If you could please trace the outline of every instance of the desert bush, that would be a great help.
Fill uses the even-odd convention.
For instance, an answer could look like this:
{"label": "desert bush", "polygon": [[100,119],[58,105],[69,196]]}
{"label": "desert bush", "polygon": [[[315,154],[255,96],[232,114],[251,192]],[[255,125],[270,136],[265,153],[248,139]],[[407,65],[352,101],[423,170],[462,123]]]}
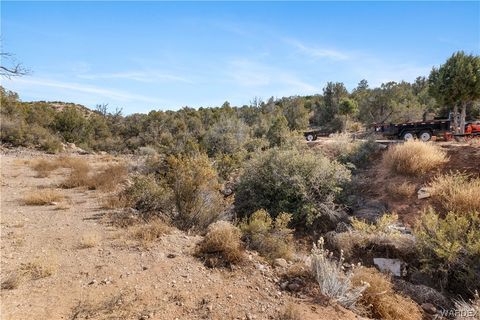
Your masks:
{"label": "desert bush", "polygon": [[216,172],[206,155],[198,155],[194,157],[182,156],[170,156],[167,160],[169,170],[166,176],[166,180],[172,193],[172,197],[176,210],[176,214],[174,218],[175,225],[182,229],[190,229],[205,230],[208,225],[219,219],[226,210],[226,203],[220,192],[221,188]]}
{"label": "desert bush", "polygon": [[383,254],[385,250],[392,257],[397,257],[409,260],[415,253],[415,239],[410,235],[400,233],[396,227],[399,217],[395,214],[385,214],[372,224],[353,218],[352,221],[352,230],[340,233],[335,233],[331,239],[329,239],[329,244],[339,251],[343,251],[346,258],[361,258],[365,256],[366,251],[376,251]]}
{"label": "desert bush", "polygon": [[223,179],[228,180],[234,171],[240,169],[246,156],[245,152],[239,152],[232,154],[217,154],[215,158],[215,168],[217,171],[219,176]]}
{"label": "desert bush", "polygon": [[377,319],[392,320],[422,320],[422,313],[418,305],[413,301],[394,292],[392,283],[389,278],[373,268],[366,268],[362,267],[355,269],[351,280],[353,285],[363,287],[364,283],[368,283],[367,287],[363,292],[358,301],[365,313],[364,315],[370,317]]}
{"label": "desert bush", "polygon": [[149,218],[156,215],[164,216],[165,218],[170,216],[172,207],[171,198],[172,196],[170,191],[163,181],[158,181],[152,174],[147,176],[135,176],[133,179],[133,183],[122,192],[119,196],[125,199],[126,204],[130,204],[141,213],[144,218]]}
{"label": "desert bush", "polygon": [[425,173],[438,168],[447,162],[448,160],[446,153],[437,146],[431,143],[426,143],[419,141],[406,141],[405,143],[392,146],[386,151],[383,157],[383,163],[391,172],[404,175],[417,175]]}
{"label": "desert bush", "polygon": [[364,284],[354,287],[352,284],[351,279],[353,275],[352,270],[345,273],[343,265],[344,261],[343,256],[340,256],[339,261],[335,261],[332,257],[332,255],[328,250],[324,249],[323,237],[318,242],[318,246],[314,244],[311,255],[311,268],[316,280],[319,285],[320,292],[334,301],[347,308],[354,309],[357,302],[368,285]]}
{"label": "desert bush", "polygon": [[414,229],[423,270],[430,274],[437,279],[442,289],[445,288],[452,292],[461,294],[465,296],[469,294],[464,288],[470,288],[470,290],[480,290],[480,215],[476,212],[450,212],[442,219],[431,207],[423,212]]}
{"label": "desert bush", "polygon": [[263,256],[272,261],[277,258],[291,259],[294,250],[293,241],[293,230],[288,228],[288,224],[291,219],[291,215],[286,213],[281,213],[273,220],[266,210],[258,210],[250,216],[250,218],[244,218],[244,221],[240,225],[243,235],[243,239],[249,248],[257,251]]}
{"label": "desert bush", "polygon": [[57,162],[57,161],[41,158],[43,159],[37,159],[33,160],[30,164],[30,167],[38,174],[35,176],[41,178],[48,177],[50,173],[60,167],[59,166]]}
{"label": "desert bush", "polygon": [[239,152],[250,136],[250,129],[241,119],[229,117],[224,117],[208,129],[203,138],[203,142],[209,155],[213,156],[219,153],[222,154],[231,154]]}
{"label": "desert bush", "polygon": [[146,246],[155,241],[164,235],[171,233],[171,228],[164,222],[158,218],[154,218],[146,222],[135,225],[129,228],[129,233],[132,238],[139,241],[142,245]]}
{"label": "desert bush", "polygon": [[204,238],[198,245],[196,251],[196,255],[202,258],[208,267],[228,266],[242,262],[244,255],[241,240],[241,230],[226,221],[219,221],[210,225]]}
{"label": "desert bush", "polygon": [[260,209],[265,209],[274,217],[283,212],[292,213],[293,223],[298,226],[323,230],[333,228],[342,216],[343,211],[334,203],[335,197],[342,191],[342,186],[350,180],[350,172],[342,165],[310,150],[286,149],[280,149],[274,148],[260,154],[253,158],[247,165],[236,186],[235,209],[242,216],[247,216]]}
{"label": "desert bush", "polygon": [[365,141],[353,140],[350,134],[342,133],[344,134],[334,134],[331,143],[321,146],[324,152],[331,157],[345,164],[351,163],[357,167],[363,167],[367,165],[372,157],[379,151],[379,145],[372,139]]}
{"label": "desert bush", "polygon": [[60,185],[63,188],[73,188],[77,187],[88,186],[90,182],[89,175],[91,169],[87,162],[83,160],[77,159],[79,160],[74,161],[70,158],[65,158],[60,160],[63,163],[71,169],[70,173],[66,178]]}
{"label": "desert bush", "polygon": [[114,164],[116,165],[111,165],[106,168],[91,175],[92,176],[88,179],[88,183],[87,185],[89,189],[98,189],[104,191],[108,191],[114,189],[127,178],[128,172],[127,166],[124,164]]}
{"label": "desert bush", "polygon": [[145,147],[140,147],[138,150],[138,154],[146,156],[155,156],[157,153],[156,149],[150,146],[143,146]]}
{"label": "desert bush", "polygon": [[429,185],[429,190],[433,198],[447,211],[462,212],[475,211],[480,212],[480,178],[475,178],[463,173],[455,172],[457,173],[452,172],[448,174],[436,176]]}
{"label": "desert bush", "polygon": [[43,190],[38,190],[32,191],[28,193],[24,196],[24,204],[27,205],[49,205],[59,201],[63,199],[64,197],[62,194],[57,191],[53,189],[41,189]]}

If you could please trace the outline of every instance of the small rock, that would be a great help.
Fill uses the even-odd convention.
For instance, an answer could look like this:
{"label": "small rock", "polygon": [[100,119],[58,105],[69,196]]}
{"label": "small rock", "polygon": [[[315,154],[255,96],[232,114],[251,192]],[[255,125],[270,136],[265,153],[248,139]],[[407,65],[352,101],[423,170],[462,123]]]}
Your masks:
{"label": "small rock", "polygon": [[418,199],[420,199],[429,198],[431,195],[428,189],[429,188],[423,187],[419,189],[417,193],[418,197]]}
{"label": "small rock", "polygon": [[301,287],[298,283],[291,283],[289,284],[288,285],[288,289],[291,291],[299,291]]}
{"label": "small rock", "polygon": [[87,284],[89,285],[94,285],[97,281],[94,279]]}
{"label": "small rock", "polygon": [[171,259],[176,257],[176,254],[170,253],[167,255],[168,256],[166,257]]}
{"label": "small rock", "polygon": [[284,268],[288,267],[288,263],[285,259],[281,258],[278,258],[274,260],[274,264],[276,267],[280,267]]}
{"label": "small rock", "polygon": [[148,269],[148,267],[144,266],[143,265],[142,270],[144,270],[144,271]]}
{"label": "small rock", "polygon": [[233,297],[232,293],[231,295],[230,293],[227,297],[227,299],[232,299]]}

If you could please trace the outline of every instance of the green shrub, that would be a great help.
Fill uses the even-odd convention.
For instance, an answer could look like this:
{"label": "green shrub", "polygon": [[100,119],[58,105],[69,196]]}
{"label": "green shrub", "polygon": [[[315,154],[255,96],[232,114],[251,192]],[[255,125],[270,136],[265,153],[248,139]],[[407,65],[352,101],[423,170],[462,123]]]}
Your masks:
{"label": "green shrub", "polygon": [[283,212],[292,213],[293,223],[298,226],[320,229],[330,229],[334,227],[342,213],[334,202],[335,198],[342,190],[342,186],[350,180],[350,172],[342,165],[308,149],[302,150],[295,149],[285,150],[274,148],[258,155],[248,163],[236,186],[235,209],[242,216],[247,216],[260,209],[265,209],[274,217]]}
{"label": "green shrub", "polygon": [[244,240],[249,248],[257,251],[263,256],[272,261],[277,258],[281,258],[290,259],[294,251],[293,240],[293,230],[288,228],[288,224],[291,219],[291,215],[286,213],[281,213],[274,219],[272,219],[266,210],[257,210],[248,220],[246,217],[240,225],[240,229],[242,230]]}
{"label": "green shrub", "polygon": [[175,224],[182,229],[191,229],[204,230],[208,225],[217,220],[226,212],[226,203],[220,191],[221,189],[217,174],[210,161],[206,155],[198,155],[194,157],[182,156],[171,156],[167,158],[168,170],[166,177],[169,188],[171,189],[173,202],[176,209]]}
{"label": "green shrub", "polygon": [[147,176],[137,176],[133,178],[133,182],[127,189],[123,191],[119,198],[126,199],[126,202],[139,211],[145,219],[155,216],[159,216],[165,220],[171,219],[173,206],[172,199],[172,194],[170,190],[166,185],[164,181],[158,181],[152,174]]}
{"label": "green shrub", "polygon": [[327,154],[345,164],[350,163],[358,167],[363,167],[368,164],[371,158],[378,152],[379,148],[378,144],[372,139],[365,141],[353,140],[349,134],[335,134],[333,138],[332,142],[323,146],[323,148]]}
{"label": "green shrub", "polygon": [[414,233],[417,239],[417,246],[420,253],[423,270],[438,278],[442,287],[446,288],[452,292],[465,295],[469,293],[464,288],[469,288],[472,292],[480,289],[480,217],[478,212],[460,212],[462,213],[449,212],[443,219],[431,208],[423,212],[415,227]]}

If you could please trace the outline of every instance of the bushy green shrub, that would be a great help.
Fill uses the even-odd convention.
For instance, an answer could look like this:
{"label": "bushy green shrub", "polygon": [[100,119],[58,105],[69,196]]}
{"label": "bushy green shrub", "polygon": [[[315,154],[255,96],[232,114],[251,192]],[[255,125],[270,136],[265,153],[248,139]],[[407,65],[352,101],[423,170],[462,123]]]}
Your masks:
{"label": "bushy green shrub", "polygon": [[365,167],[373,156],[379,151],[379,145],[372,139],[366,140],[368,141],[353,140],[350,134],[335,134],[331,143],[327,144],[323,147],[327,154],[345,164],[352,164],[358,167]]}
{"label": "bushy green shrub", "polygon": [[212,156],[218,153],[225,154],[230,154],[235,153],[241,150],[244,144],[250,138],[250,128],[241,120],[237,118],[222,118],[222,119],[209,128],[204,137],[203,142],[209,155]]}
{"label": "bushy green shrub", "polygon": [[208,225],[217,220],[226,212],[226,203],[220,191],[221,189],[217,174],[210,161],[206,155],[198,155],[194,157],[182,156],[171,156],[167,158],[167,163],[169,168],[166,177],[168,185],[172,192],[173,199],[176,209],[175,224],[182,229],[191,229],[204,230]]}
{"label": "bushy green shrub", "polygon": [[[480,289],[480,217],[478,212],[463,212],[459,213],[453,212],[448,213],[444,218],[442,218],[431,208],[423,212],[417,223],[414,232],[417,239],[417,246],[420,253],[423,269],[439,279],[441,286],[451,291],[465,296],[466,295]],[[471,292],[466,292],[465,288],[469,288]]]}
{"label": "bushy green shrub", "polygon": [[263,256],[272,261],[277,258],[281,258],[290,259],[294,251],[293,242],[293,230],[288,228],[288,225],[291,219],[291,215],[286,213],[281,213],[274,219],[272,219],[266,210],[257,210],[249,219],[245,218],[240,225],[240,229],[242,230],[244,240],[247,244],[248,248],[258,251]]}
{"label": "bushy green shrub", "polygon": [[274,217],[283,212],[288,212],[292,214],[294,224],[298,226],[320,229],[329,229],[335,226],[341,213],[334,201],[336,196],[341,192],[342,186],[350,180],[350,172],[342,165],[308,149],[301,150],[295,149],[282,149],[274,148],[256,156],[248,163],[236,186],[235,209],[242,216],[248,216],[260,209],[265,209]]}
{"label": "bushy green shrub", "polygon": [[120,196],[121,199],[126,199],[127,205],[130,205],[141,213],[144,218],[149,218],[153,216],[159,216],[165,220],[171,220],[173,208],[172,197],[172,193],[166,185],[164,181],[158,180],[152,175],[146,176],[137,176],[133,178],[133,183],[128,188],[124,190]]}

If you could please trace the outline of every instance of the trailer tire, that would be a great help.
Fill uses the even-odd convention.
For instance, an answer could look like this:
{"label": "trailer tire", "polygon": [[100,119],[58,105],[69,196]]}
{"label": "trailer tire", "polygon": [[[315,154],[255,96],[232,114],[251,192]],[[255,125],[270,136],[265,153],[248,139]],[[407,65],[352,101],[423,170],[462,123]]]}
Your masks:
{"label": "trailer tire", "polygon": [[406,132],[402,134],[402,138],[403,140],[407,141],[415,139],[415,134],[412,132]]}
{"label": "trailer tire", "polygon": [[306,137],[306,140],[310,142],[316,140],[316,136],[312,134],[308,134]]}
{"label": "trailer tire", "polygon": [[421,141],[426,142],[430,140],[431,140],[432,136],[431,132],[429,131],[422,131],[421,133],[420,131],[419,137]]}

